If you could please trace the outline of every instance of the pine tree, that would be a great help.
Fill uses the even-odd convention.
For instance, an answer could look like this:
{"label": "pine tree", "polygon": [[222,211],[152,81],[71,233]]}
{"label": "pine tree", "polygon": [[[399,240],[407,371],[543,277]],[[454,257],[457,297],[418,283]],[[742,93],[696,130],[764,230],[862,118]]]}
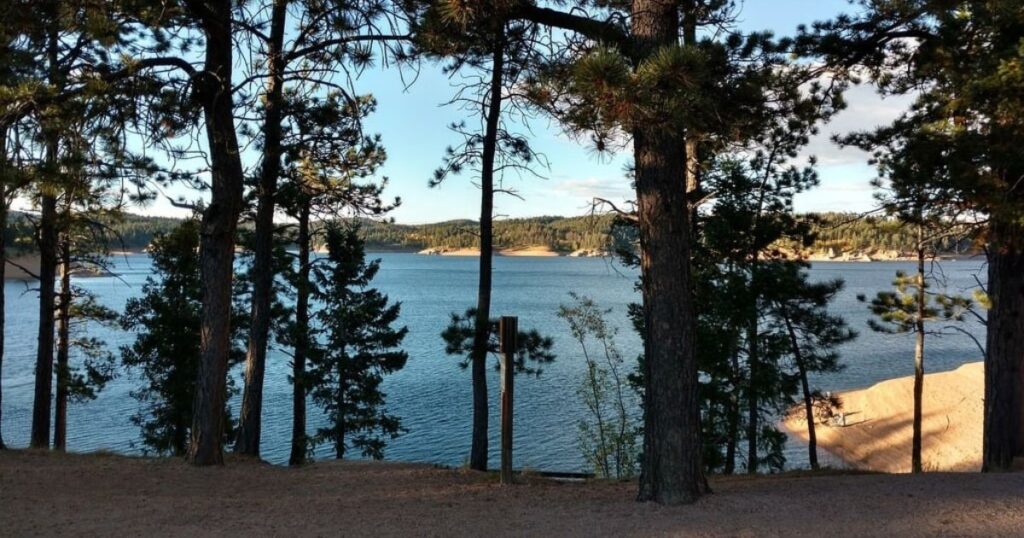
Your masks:
{"label": "pine tree", "polygon": [[[137,335],[134,343],[121,349],[122,365],[140,373],[145,383],[130,394],[140,402],[141,409],[132,417],[132,422],[140,427],[144,446],[155,453],[184,456],[188,453],[196,387],[195,378],[201,358],[200,343],[196,337],[201,327],[201,276],[199,254],[199,223],[194,219],[185,221],[173,231],[155,236],[150,249],[154,275],[148,278],[142,289],[142,297],[129,299],[121,319],[121,326]],[[231,421],[226,404],[222,412],[229,428],[225,430],[225,441],[231,438]],[[232,363],[237,363],[242,357],[237,345],[232,351]]]}
{"label": "pine tree", "polygon": [[762,132],[765,118],[787,118],[772,105],[792,102],[793,92],[769,95],[762,84],[776,74],[785,73],[800,77],[800,69],[791,69],[783,49],[762,33],[749,36],[725,32],[726,39],[697,39],[702,27],[722,28],[733,2],[716,0],[637,0],[633,2],[583,2],[582,6],[599,8],[589,17],[587,11],[551,9],[532,2],[496,1],[480,9],[478,3],[438,2],[478,24],[502,15],[509,20],[523,20],[558,30],[551,33],[566,36],[545,60],[544,74],[530,87],[531,97],[573,131],[590,135],[599,149],[609,149],[628,138],[633,145],[636,212],[628,216],[637,222],[640,237],[645,354],[643,365],[645,435],[639,499],[670,504],[692,502],[707,488],[703,475],[699,385],[691,263],[693,257],[692,214],[704,188],[696,164],[707,162],[717,149],[743,143]]}
{"label": "pine tree", "polygon": [[772,287],[780,292],[774,294],[769,301],[774,311],[774,323],[780,325],[788,339],[788,350],[799,382],[805,420],[808,426],[808,456],[811,469],[820,469],[817,454],[816,422],[821,408],[829,410],[841,405],[840,401],[811,388],[809,374],[835,373],[845,369],[836,348],[856,338],[858,334],[848,326],[844,319],[829,312],[828,306],[845,285],[841,279],[812,283],[802,264],[790,263],[784,265],[780,280]]}
{"label": "pine tree", "polygon": [[315,403],[326,413],[328,424],[318,429],[312,443],[331,443],[338,459],[343,458],[349,449],[359,450],[365,457],[382,458],[388,439],[393,439],[403,431],[399,417],[387,413],[386,396],[381,387],[384,376],[404,368],[408,355],[398,348],[408,331],[405,327],[394,329],[400,312],[400,303],[390,303],[388,297],[370,286],[380,266],[380,260],[366,262],[364,248],[356,227],[332,224],[326,230],[327,260],[314,268],[316,288],[313,296],[322,307],[313,315],[319,327],[314,336],[321,344],[318,351],[310,356],[310,367],[305,375],[306,387]]}
{"label": "pine tree", "polygon": [[298,250],[297,261],[293,269],[285,271],[284,278],[294,291],[296,305],[293,318],[281,326],[277,340],[292,351],[293,423],[290,464],[299,465],[306,461],[308,447],[306,425],[306,362],[316,351],[309,303],[316,284],[311,275],[316,261],[312,253],[323,227],[316,228],[314,220],[356,216],[380,217],[398,205],[399,199],[390,204],[383,202],[382,196],[387,180],[367,181],[387,158],[379,136],[365,136],[362,129],[363,119],[374,110],[375,102],[371,95],[349,99],[336,91],[323,96],[304,97],[292,94],[289,104],[289,117],[292,127],[284,140],[286,155],[284,171],[287,178],[278,192],[278,202],[288,215],[297,220],[294,238]]}
{"label": "pine tree", "polygon": [[[918,251],[917,271],[912,276],[900,271],[893,282],[894,291],[881,291],[871,300],[869,308],[879,320],[869,319],[868,325],[874,331],[892,334],[913,333],[915,337],[914,358],[914,403],[911,460],[912,473],[923,472],[922,449],[922,426],[925,347],[926,323],[942,320],[947,321],[961,321],[971,306],[971,300],[963,297],[929,292],[929,279],[925,272],[924,245]],[[859,300],[866,301],[865,296],[859,296]]]}
{"label": "pine tree", "polygon": [[[374,61],[372,45],[378,45],[386,60],[404,61],[401,44],[408,36],[391,31],[398,27],[394,6],[386,2],[310,2],[299,0],[266,0],[241,6],[249,23],[245,28],[263,60],[263,83],[259,90],[262,94],[258,108],[262,121],[258,138],[262,151],[258,180],[253,187],[256,204],[254,216],[251,317],[245,376],[246,381],[240,412],[240,426],[234,451],[258,457],[260,450],[263,380],[273,311],[274,277],[275,212],[278,208],[277,195],[288,128],[292,126],[288,116],[288,94],[294,96],[316,91],[320,87],[338,85],[339,62],[361,69]],[[286,46],[285,34],[300,36]],[[315,68],[319,64],[332,65],[329,69]]]}
{"label": "pine tree", "polygon": [[906,144],[916,147],[915,166],[926,160],[942,173],[917,176],[903,175],[894,187],[905,181],[927,185],[929,194],[964,213],[988,216],[984,234],[988,259],[987,293],[992,307],[988,313],[985,375],[983,471],[1010,471],[1014,458],[1024,455],[1024,379],[1019,373],[1024,366],[1024,298],[1019,291],[1024,285],[1024,195],[1019,187],[1024,171],[1020,157],[1024,116],[1024,72],[1019,39],[1024,31],[1024,15],[1017,0],[968,1],[912,0],[865,1],[861,15],[818,24],[804,37],[833,66],[863,65],[886,94],[916,94],[914,106],[892,124],[853,141],[860,147],[886,155]]}
{"label": "pine tree", "polygon": [[478,248],[480,253],[473,339],[470,355],[473,402],[472,432],[469,465],[471,469],[485,471],[488,466],[488,421],[489,417],[486,372],[491,311],[493,270],[493,253],[496,248],[494,214],[495,194],[515,192],[505,183],[507,173],[524,173],[540,158],[530,147],[527,139],[509,131],[505,117],[514,112],[525,118],[522,108],[526,103],[516,90],[536,60],[535,47],[538,30],[536,26],[507,18],[503,1],[456,6],[446,2],[421,1],[411,3],[416,9],[416,42],[418,53],[448,61],[445,71],[451,75],[469,69],[481,74],[465,78],[478,82],[464,83],[450,103],[458,105],[480,120],[480,129],[468,128],[464,122],[453,124],[450,128],[464,139],[458,147],[449,147],[442,167],[436,170],[429,184],[437,188],[449,177],[470,168],[479,175],[480,213],[477,232],[470,236],[470,248]]}

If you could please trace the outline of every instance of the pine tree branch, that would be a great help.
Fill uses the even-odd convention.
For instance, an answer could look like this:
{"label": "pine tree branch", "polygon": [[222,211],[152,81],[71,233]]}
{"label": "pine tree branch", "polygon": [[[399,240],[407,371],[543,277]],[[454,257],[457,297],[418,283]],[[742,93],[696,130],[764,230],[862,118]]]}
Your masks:
{"label": "pine tree branch", "polygon": [[547,26],[576,32],[596,41],[618,45],[620,49],[627,52],[631,47],[632,41],[627,33],[619,26],[609,21],[603,21],[583,16],[524,3],[512,11],[511,18],[519,18]]}
{"label": "pine tree branch", "polygon": [[386,35],[368,35],[350,36],[327,40],[298,49],[294,49],[288,52],[285,56],[285,61],[289,62],[296,59],[313,53],[322,51],[331,47],[344,44],[356,42],[389,41],[394,41],[411,40],[411,34],[388,34]]}

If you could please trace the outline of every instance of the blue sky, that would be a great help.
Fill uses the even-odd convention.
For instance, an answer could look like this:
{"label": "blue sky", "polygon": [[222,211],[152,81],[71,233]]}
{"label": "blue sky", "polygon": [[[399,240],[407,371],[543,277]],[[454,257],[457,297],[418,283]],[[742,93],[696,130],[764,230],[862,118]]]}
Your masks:
{"label": "blue sky", "polygon": [[[446,147],[458,143],[458,138],[446,126],[467,116],[456,106],[442,106],[452,97],[454,81],[447,78],[437,65],[425,64],[414,84],[406,88],[396,70],[370,69],[356,83],[357,92],[374,94],[378,101],[378,111],[365,123],[369,131],[381,134],[389,157],[380,175],[389,177],[388,196],[400,196],[404,203],[391,215],[400,223],[420,223],[478,217],[479,191],[472,185],[472,172],[451,178],[438,188],[427,187],[432,172],[441,162]],[[623,171],[629,155],[599,156],[587,145],[563,135],[557,125],[542,115],[530,121],[533,148],[546,156],[551,167],[540,170],[545,178],[510,179],[508,184],[523,197],[498,196],[495,214],[500,217],[523,217],[545,215],[578,215],[586,213],[594,195],[621,201],[631,196]],[[822,186],[797,198],[797,211],[864,211],[873,206],[870,183],[875,171],[867,164],[867,155],[854,149],[840,150],[829,141],[831,134],[871,128],[889,122],[908,105],[907,99],[881,99],[870,86],[853,87],[847,95],[849,108],[836,117],[808,147],[805,155],[817,155]],[[772,30],[778,35],[791,35],[799,24],[826,19],[851,8],[846,0],[746,0],[740,14],[740,27],[747,31]],[[146,209],[146,213],[179,216],[182,212],[163,200]]]}

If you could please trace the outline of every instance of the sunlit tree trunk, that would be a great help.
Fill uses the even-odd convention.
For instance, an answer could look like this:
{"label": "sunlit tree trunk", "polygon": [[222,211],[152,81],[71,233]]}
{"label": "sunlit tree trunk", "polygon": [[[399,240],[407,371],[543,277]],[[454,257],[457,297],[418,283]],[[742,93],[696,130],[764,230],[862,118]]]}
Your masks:
{"label": "sunlit tree trunk", "polygon": [[915,348],[914,399],[912,451],[912,473],[922,473],[922,416],[924,373],[924,354],[925,334],[924,330],[926,298],[925,287],[925,265],[924,232],[923,225],[919,225],[918,230],[916,291],[917,309],[915,323]]}
{"label": "sunlit tree trunk", "polygon": [[67,413],[69,394],[70,370],[69,358],[70,354],[70,323],[72,294],[71,289],[71,269],[70,242],[67,228],[69,215],[66,209],[64,216],[64,231],[61,235],[59,250],[60,254],[59,268],[60,282],[60,291],[57,312],[56,390],[53,446],[57,450],[62,451],[66,450],[67,418]]}

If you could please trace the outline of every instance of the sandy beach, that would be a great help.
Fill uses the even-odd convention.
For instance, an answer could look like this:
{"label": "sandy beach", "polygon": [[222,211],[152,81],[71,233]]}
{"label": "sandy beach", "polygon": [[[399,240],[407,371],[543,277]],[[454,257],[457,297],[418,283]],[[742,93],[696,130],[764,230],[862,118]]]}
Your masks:
{"label": "sandy beach", "polygon": [[[826,450],[853,468],[892,473],[903,473],[911,471],[911,454],[913,403],[913,377],[905,377],[885,381],[868,388],[838,393],[843,403],[847,426],[818,424],[816,428],[819,450]],[[981,464],[981,453],[984,374],[983,362],[967,363],[954,371],[925,375],[922,421],[922,459],[925,471],[979,471]],[[806,442],[807,428],[803,413],[790,414],[783,425],[789,431]]]}
{"label": "sandy beach", "polygon": [[[499,256],[524,257],[555,257],[563,255],[547,246],[542,245],[522,248],[510,249],[499,249],[494,251],[494,255]],[[426,255],[455,256],[479,256],[480,252],[479,248],[461,248],[436,247],[420,250],[417,254]]]}
{"label": "sandy beach", "polygon": [[70,455],[25,451],[0,451],[0,534],[11,536],[98,536],[121,535],[148,536],[645,536],[1016,536],[1024,526],[1024,474],[957,474],[893,475],[848,473],[811,475],[803,473],[753,477],[711,478],[713,492],[692,506],[665,507],[635,501],[635,482],[564,483],[528,476],[516,487],[499,486],[494,475],[415,464],[351,462],[324,462],[296,469],[232,459],[222,468],[193,468],[179,460],[131,458],[108,455]]}

